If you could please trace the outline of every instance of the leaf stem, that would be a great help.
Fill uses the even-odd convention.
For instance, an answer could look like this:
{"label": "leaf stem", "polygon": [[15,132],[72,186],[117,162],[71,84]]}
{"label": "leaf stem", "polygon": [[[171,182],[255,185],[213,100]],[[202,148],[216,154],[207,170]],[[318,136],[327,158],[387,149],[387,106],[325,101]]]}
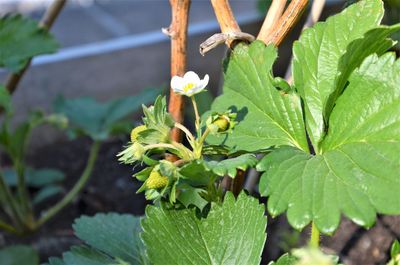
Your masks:
{"label": "leaf stem", "polygon": [[5,222],[1,220],[0,221],[0,229],[1,229],[7,232],[15,234],[19,234],[19,233],[16,228],[15,228],[11,225],[10,225]]}
{"label": "leaf stem", "polygon": [[81,176],[74,186],[63,199],[46,211],[41,217],[35,224],[35,228],[39,227],[53,217],[60,211],[72,202],[72,201],[80,192],[84,187],[88,181],[90,177],[94,167],[99,152],[100,146],[100,141],[95,141],[92,145],[90,151],[89,157],[85,168]]}
{"label": "leaf stem", "polygon": [[151,149],[158,148],[164,148],[177,149],[174,145],[170,144],[163,143],[159,143],[157,144],[153,144],[145,146],[144,148],[146,151]]}
{"label": "leaf stem", "polygon": [[193,107],[195,114],[195,124],[196,130],[198,137],[200,134],[200,118],[197,105],[196,101],[194,96],[191,96],[191,100],[193,105]]}
{"label": "leaf stem", "polygon": [[9,206],[11,210],[12,211],[7,213],[9,214],[11,219],[18,225],[22,225],[24,218],[23,214],[22,214],[14,197],[12,193],[4,179],[3,175],[1,173],[0,176],[0,191],[5,197],[5,201],[7,202],[7,206]]}
{"label": "leaf stem", "polygon": [[203,145],[204,142],[206,138],[209,134],[211,132],[209,128],[207,127],[203,134],[199,140],[199,145]]}
{"label": "leaf stem", "polygon": [[190,140],[190,141],[194,142],[195,140],[195,138],[191,132],[183,125],[177,122],[174,124],[174,128],[175,127],[179,129],[185,133]]}
{"label": "leaf stem", "polygon": [[310,241],[309,243],[311,247],[319,248],[320,238],[320,233],[314,222],[312,222],[311,227],[311,234]]}

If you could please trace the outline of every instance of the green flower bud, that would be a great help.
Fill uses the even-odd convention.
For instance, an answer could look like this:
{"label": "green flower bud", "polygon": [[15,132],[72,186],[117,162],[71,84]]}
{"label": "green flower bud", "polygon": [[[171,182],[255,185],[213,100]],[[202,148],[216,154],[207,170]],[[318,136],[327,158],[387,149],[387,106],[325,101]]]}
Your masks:
{"label": "green flower bud", "polygon": [[142,160],[144,153],[145,155],[145,150],[143,146],[140,144],[136,142],[129,146],[117,155],[119,158],[118,160],[126,164],[131,164],[139,160]]}
{"label": "green flower bud", "polygon": [[167,176],[162,176],[159,171],[155,170],[153,170],[150,174],[150,175],[146,181],[146,187],[149,189],[161,189],[167,186],[169,181]]}
{"label": "green flower bud", "polygon": [[147,129],[146,125],[141,125],[132,129],[130,136],[131,140],[132,143],[136,141],[138,137],[139,133]]}
{"label": "green flower bud", "polygon": [[208,128],[211,130],[211,133],[227,133],[231,131],[235,125],[236,124],[235,120],[236,116],[236,113],[232,113],[229,111],[227,111],[223,113],[214,113],[208,118],[206,123]]}
{"label": "green flower bud", "polygon": [[228,117],[224,115],[222,116],[221,116],[211,123],[218,127],[218,132],[224,132],[228,130],[230,125],[230,122]]}

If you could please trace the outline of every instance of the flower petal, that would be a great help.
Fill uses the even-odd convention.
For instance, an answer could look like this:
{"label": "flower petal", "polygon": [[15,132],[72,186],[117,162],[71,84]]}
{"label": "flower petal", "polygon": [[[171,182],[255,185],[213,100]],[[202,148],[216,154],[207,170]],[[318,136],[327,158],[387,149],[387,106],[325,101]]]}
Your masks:
{"label": "flower petal", "polygon": [[201,80],[199,85],[203,90],[208,84],[209,80],[209,76],[207,73],[202,80]]}
{"label": "flower petal", "polygon": [[199,86],[197,87],[196,87],[191,90],[190,91],[191,95],[197,94],[197,93],[201,92],[204,88]]}
{"label": "flower petal", "polygon": [[187,72],[186,72],[183,78],[187,84],[190,83],[195,84],[193,85],[198,85],[200,81],[200,79],[198,75],[194,72],[193,71],[189,71]]}
{"label": "flower petal", "polygon": [[173,76],[173,78],[171,80],[170,85],[173,90],[180,89],[182,90],[183,85],[184,87],[184,83],[185,83],[183,78],[179,76]]}

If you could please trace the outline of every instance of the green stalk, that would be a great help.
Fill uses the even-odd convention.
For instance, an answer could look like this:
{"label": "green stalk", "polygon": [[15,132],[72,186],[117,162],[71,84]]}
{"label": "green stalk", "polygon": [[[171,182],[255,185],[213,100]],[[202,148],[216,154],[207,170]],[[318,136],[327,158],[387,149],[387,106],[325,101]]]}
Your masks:
{"label": "green stalk", "polygon": [[10,217],[17,225],[21,225],[24,221],[24,216],[21,212],[21,210],[18,206],[17,202],[14,197],[11,191],[6,183],[2,174],[0,174],[0,191],[4,196],[4,198],[7,204],[7,206],[9,206],[11,210],[11,212],[9,212]]}
{"label": "green stalk", "polygon": [[320,238],[320,233],[314,222],[312,222],[311,232],[311,236],[310,241],[309,243],[311,247],[319,248]]}
{"label": "green stalk", "polygon": [[16,170],[17,176],[17,190],[19,199],[18,202],[20,205],[23,212],[24,218],[24,223],[25,223],[29,226],[33,221],[33,216],[32,207],[30,202],[30,198],[26,184],[25,171],[23,164],[18,160],[16,160],[14,164]]}
{"label": "green stalk", "polygon": [[196,101],[194,96],[191,96],[191,99],[193,106],[195,114],[196,121],[195,122],[196,131],[198,136],[201,134],[200,129],[200,118],[197,105]]}
{"label": "green stalk", "polygon": [[0,221],[0,229],[1,229],[7,232],[15,234],[19,234],[19,233],[16,228],[15,228],[12,226],[1,220]]}
{"label": "green stalk", "polygon": [[95,141],[92,145],[87,163],[85,168],[81,176],[74,186],[63,199],[46,211],[35,224],[35,228],[38,228],[54,216],[65,207],[72,202],[72,201],[79,193],[84,187],[88,181],[90,177],[94,167],[100,147],[100,141]]}

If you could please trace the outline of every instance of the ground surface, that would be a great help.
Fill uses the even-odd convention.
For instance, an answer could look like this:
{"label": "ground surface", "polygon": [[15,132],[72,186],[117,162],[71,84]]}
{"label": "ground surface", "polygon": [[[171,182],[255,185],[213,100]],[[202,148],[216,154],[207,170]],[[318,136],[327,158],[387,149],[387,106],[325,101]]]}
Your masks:
{"label": "ground surface", "polygon": [[[135,194],[136,189],[141,185],[131,178],[132,170],[129,166],[122,165],[117,162],[115,156],[121,148],[125,140],[121,139],[115,139],[103,145],[90,182],[81,195],[67,208],[53,220],[44,226],[37,234],[23,238],[18,238],[0,235],[0,248],[6,245],[18,243],[31,244],[40,251],[43,262],[50,256],[58,256],[64,251],[68,250],[70,246],[79,242],[74,236],[71,227],[73,220],[83,214],[92,215],[98,212],[116,212],[142,215],[147,203],[142,195]],[[377,224],[369,230],[359,228],[348,220],[343,221],[340,228],[332,238],[324,237],[322,241],[325,248],[329,251],[334,251],[338,253],[346,265],[374,265],[383,264],[387,259],[391,243],[396,237],[400,239],[400,217],[379,217]],[[90,147],[90,141],[86,139],[80,139],[70,142],[63,142],[46,146],[38,150],[35,154],[31,154],[29,159],[34,166],[39,168],[49,166],[56,167],[67,173],[66,188],[70,188],[81,172],[85,164],[85,160]],[[304,231],[298,240],[288,239],[293,236],[284,217],[275,219],[269,218],[267,245],[264,252],[263,264],[267,264],[270,258],[275,258],[281,254],[281,250],[276,245],[284,247],[282,243],[295,245],[304,241],[308,235],[308,231]]]}

